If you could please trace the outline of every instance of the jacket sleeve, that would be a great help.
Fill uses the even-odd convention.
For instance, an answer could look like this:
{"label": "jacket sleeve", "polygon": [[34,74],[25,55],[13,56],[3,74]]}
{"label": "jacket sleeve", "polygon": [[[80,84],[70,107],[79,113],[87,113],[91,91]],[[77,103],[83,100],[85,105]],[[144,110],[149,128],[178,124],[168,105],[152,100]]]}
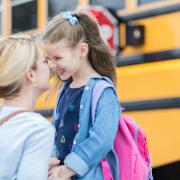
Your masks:
{"label": "jacket sleeve", "polygon": [[49,124],[44,124],[42,125],[38,125],[38,126],[29,136],[24,146],[24,151],[22,156],[17,174],[17,179],[20,180],[38,180],[42,179],[43,180],[47,179],[48,175],[48,166],[50,155],[52,149],[54,138],[54,128]]}
{"label": "jacket sleeve", "polygon": [[96,115],[94,125],[90,128],[89,133],[89,137],[84,141],[83,142],[76,146],[75,150],[68,155],[65,159],[65,164],[70,168],[76,172],[78,176],[82,176],[86,174],[85,173],[99,164],[102,159],[105,158],[106,154],[112,149],[115,137],[117,132],[120,115],[120,106],[117,98],[112,88],[109,88],[105,89],[100,98],[97,107],[96,111]]}

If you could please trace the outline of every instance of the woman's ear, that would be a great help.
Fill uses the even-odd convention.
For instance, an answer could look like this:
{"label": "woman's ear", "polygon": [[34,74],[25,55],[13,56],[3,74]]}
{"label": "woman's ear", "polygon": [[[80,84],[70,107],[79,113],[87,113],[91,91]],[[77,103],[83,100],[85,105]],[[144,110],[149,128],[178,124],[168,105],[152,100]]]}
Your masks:
{"label": "woman's ear", "polygon": [[80,57],[82,58],[86,58],[88,54],[89,50],[89,48],[88,44],[83,42],[83,43],[80,44]]}
{"label": "woman's ear", "polygon": [[30,68],[26,71],[27,79],[34,87],[36,84],[36,79],[35,70],[34,70]]}

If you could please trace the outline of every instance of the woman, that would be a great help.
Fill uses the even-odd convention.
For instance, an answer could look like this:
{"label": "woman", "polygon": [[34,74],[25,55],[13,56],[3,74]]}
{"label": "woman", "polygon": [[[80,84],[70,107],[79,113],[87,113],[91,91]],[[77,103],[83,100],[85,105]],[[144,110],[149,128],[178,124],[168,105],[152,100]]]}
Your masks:
{"label": "woman", "polygon": [[[0,40],[0,98],[5,99],[0,109],[0,179],[3,180],[46,180],[48,175],[48,167],[49,157],[52,149],[54,136],[54,129],[46,119],[39,114],[33,112],[35,104],[39,96],[49,88],[49,83],[50,71],[48,65],[48,61],[44,56],[41,50],[36,42],[30,38],[24,35],[13,35],[13,36],[2,38]],[[11,119],[6,117],[11,114]],[[19,113],[15,115],[16,111]],[[2,120],[6,119],[6,121]]]}

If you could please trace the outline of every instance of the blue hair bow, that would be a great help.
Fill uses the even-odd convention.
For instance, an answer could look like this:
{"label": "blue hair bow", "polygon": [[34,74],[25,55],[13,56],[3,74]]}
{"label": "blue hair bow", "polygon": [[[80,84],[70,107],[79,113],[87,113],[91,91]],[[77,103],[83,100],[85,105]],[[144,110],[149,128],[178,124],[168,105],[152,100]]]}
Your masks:
{"label": "blue hair bow", "polygon": [[76,16],[72,16],[70,11],[67,11],[63,13],[63,18],[67,20],[69,20],[70,24],[73,25],[77,24],[79,22]]}

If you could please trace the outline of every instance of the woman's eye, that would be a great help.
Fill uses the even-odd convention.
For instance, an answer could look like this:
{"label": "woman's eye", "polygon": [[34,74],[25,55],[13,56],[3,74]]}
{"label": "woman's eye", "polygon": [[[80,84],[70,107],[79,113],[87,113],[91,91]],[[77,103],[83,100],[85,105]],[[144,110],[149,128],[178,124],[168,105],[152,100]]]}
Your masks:
{"label": "woman's eye", "polygon": [[43,62],[43,63],[48,64],[49,64],[50,60],[50,59],[46,57],[44,61]]}

